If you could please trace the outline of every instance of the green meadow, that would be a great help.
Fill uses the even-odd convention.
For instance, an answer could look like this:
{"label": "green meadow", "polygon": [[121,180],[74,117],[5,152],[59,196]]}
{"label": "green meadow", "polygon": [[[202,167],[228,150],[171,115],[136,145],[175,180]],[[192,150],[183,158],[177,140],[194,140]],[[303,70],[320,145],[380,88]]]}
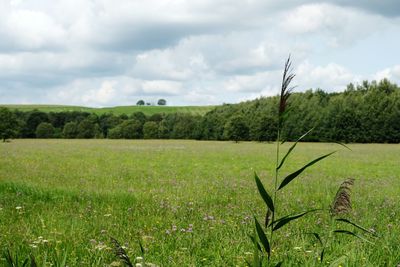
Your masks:
{"label": "green meadow", "polygon": [[186,113],[194,115],[203,115],[209,111],[210,111],[216,106],[121,106],[111,107],[95,108],[79,106],[48,105],[0,105],[0,107],[6,107],[10,109],[17,109],[21,111],[31,111],[36,109],[40,111],[47,112],[70,112],[74,111],[94,113],[98,115],[108,113],[112,113],[115,115],[120,115],[125,114],[129,115],[135,112],[142,112],[147,116],[155,114],[167,113]]}
{"label": "green meadow", "polygon": [[[161,266],[246,266],[245,260],[251,260],[254,249],[248,235],[254,232],[254,215],[262,222],[266,209],[254,183],[254,171],[258,173],[267,189],[272,188],[276,149],[274,143],[154,140],[14,140],[9,143],[0,143],[0,245],[2,250],[7,248],[22,259],[31,254],[40,262],[56,262],[66,257],[67,266],[118,266],[118,261],[114,255],[109,237],[117,238],[134,262],[137,256],[143,256],[146,263]],[[352,152],[336,144],[320,143],[300,143],[289,158],[281,174],[289,174],[314,158],[334,150],[339,151],[308,170],[279,192],[278,212],[282,215],[292,212],[300,212],[310,208],[322,208],[326,210],[309,214],[276,232],[271,259],[284,261],[283,266],[362,266],[397,266],[400,262],[400,145],[378,144],[350,144]],[[347,178],[355,178],[352,194],[353,211],[347,218],[377,233],[377,237],[365,236],[367,241],[345,235],[332,236],[329,230],[333,227],[341,227],[363,235],[351,226],[332,222],[327,211],[341,182]],[[318,232],[323,239],[331,238],[332,242],[325,252],[323,263],[318,263],[321,249],[311,232]],[[281,148],[283,153],[291,144],[284,144]],[[5,265],[5,259],[0,259],[0,266]]]}

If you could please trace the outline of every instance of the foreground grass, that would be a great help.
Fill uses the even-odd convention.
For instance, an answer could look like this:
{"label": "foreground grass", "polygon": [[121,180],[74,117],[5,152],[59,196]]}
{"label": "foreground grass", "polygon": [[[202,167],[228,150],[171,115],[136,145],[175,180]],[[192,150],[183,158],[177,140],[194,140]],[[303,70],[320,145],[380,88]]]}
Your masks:
{"label": "foreground grass", "polygon": [[99,115],[107,113],[112,113],[116,115],[126,114],[129,115],[135,112],[142,112],[146,115],[160,114],[163,113],[167,114],[172,113],[185,113],[195,115],[203,115],[212,110],[216,106],[118,106],[114,107],[94,108],[78,106],[51,105],[0,105],[2,107],[6,107],[12,109],[17,109],[21,111],[31,111],[35,109],[45,112],[68,112],[75,111],[95,113],[95,114]]}
{"label": "foreground grass", "polygon": [[[115,260],[110,248],[109,236],[113,236],[122,243],[133,258],[141,255],[139,241],[145,246],[145,261],[164,266],[245,266],[245,259],[250,259],[253,249],[248,237],[253,228],[252,217],[255,213],[261,220],[265,212],[253,180],[253,172],[257,171],[267,186],[272,186],[275,146],[267,143],[248,143],[145,140],[136,141],[114,140],[15,140],[10,143],[0,144],[0,245],[25,256],[32,252],[38,260],[62,258],[66,252],[69,266],[107,266]],[[292,210],[303,211],[305,207],[328,208],[340,183],[346,178],[354,177],[356,181],[353,191],[353,209],[352,220],[376,231],[382,236],[374,241],[375,245],[343,236],[326,251],[324,266],[345,254],[342,266],[396,266],[400,261],[400,228],[399,219],[400,183],[399,145],[350,145],[352,152],[341,151],[314,168],[282,191],[284,202],[278,204],[282,213]],[[318,266],[319,247],[307,232],[323,232],[330,227],[329,216],[321,212],[292,223],[276,235],[280,251],[274,251],[274,257],[285,261],[285,266]],[[337,149],[337,144],[300,144],[283,172],[289,173],[316,156]]]}

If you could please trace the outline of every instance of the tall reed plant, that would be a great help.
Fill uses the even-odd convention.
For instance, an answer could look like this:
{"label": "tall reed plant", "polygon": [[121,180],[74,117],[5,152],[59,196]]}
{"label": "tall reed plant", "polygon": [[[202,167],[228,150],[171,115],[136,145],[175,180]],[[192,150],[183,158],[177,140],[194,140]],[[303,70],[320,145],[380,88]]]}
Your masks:
{"label": "tall reed plant", "polygon": [[[255,182],[259,192],[265,203],[267,210],[263,227],[254,215],[255,235],[250,237],[255,247],[255,252],[253,255],[253,263],[247,263],[251,266],[263,266],[264,261],[270,266],[281,266],[282,262],[274,263],[271,259],[271,254],[272,248],[275,244],[274,239],[274,233],[284,227],[290,222],[301,218],[309,213],[323,209],[310,209],[297,213],[288,214],[277,218],[278,211],[281,209],[280,202],[280,192],[307,169],[338,151],[333,151],[318,157],[300,167],[295,171],[285,176],[281,176],[281,171],[289,157],[293,152],[300,141],[308,135],[314,129],[311,129],[298,138],[281,158],[281,145],[283,144],[282,133],[286,119],[289,113],[289,108],[288,101],[294,88],[296,88],[290,85],[295,76],[293,72],[291,60],[289,56],[285,63],[279,99],[278,112],[278,121],[276,147],[276,160],[274,172],[274,187],[267,190],[257,174],[254,174]],[[349,197],[349,187],[353,184],[354,180],[346,180],[342,185],[337,194],[330,210],[332,217],[341,213],[339,211],[346,211],[352,206]],[[349,224],[359,229],[366,230],[366,229],[344,218],[336,218],[336,221]],[[338,234],[347,234],[360,237],[352,231],[339,229],[332,232]],[[319,234],[313,233],[314,235],[323,245],[320,258],[322,262],[324,252],[327,242],[323,243]]]}

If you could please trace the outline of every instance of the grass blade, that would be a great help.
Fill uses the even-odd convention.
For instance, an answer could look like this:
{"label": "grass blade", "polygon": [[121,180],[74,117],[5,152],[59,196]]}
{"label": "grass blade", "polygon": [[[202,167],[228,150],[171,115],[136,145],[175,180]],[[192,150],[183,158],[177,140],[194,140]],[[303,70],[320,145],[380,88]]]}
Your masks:
{"label": "grass blade", "polygon": [[349,147],[342,143],[337,141],[334,141],[332,142],[340,145],[351,151],[352,151]]}
{"label": "grass blade", "polygon": [[315,128],[312,128],[300,137],[298,139],[289,149],[286,154],[282,159],[279,165],[276,169],[279,170],[283,165],[286,159],[296,146],[299,141],[301,140],[313,130]]}
{"label": "grass blade", "polygon": [[265,189],[257,174],[255,172],[255,179],[257,186],[259,192],[264,201],[268,207],[273,213],[274,211],[274,207],[272,198],[270,196]]}
{"label": "grass blade", "polygon": [[323,248],[320,255],[320,261],[322,264],[324,256],[325,248]]}
{"label": "grass blade", "polygon": [[277,220],[275,226],[273,227],[273,231],[275,231],[279,229],[291,221],[295,220],[299,218],[300,218],[308,213],[315,211],[319,210],[318,209],[314,209],[314,210],[305,211],[305,212],[295,215],[291,216],[286,216]]}
{"label": "grass blade", "polygon": [[262,251],[262,249],[258,242],[257,241],[255,237],[256,236],[248,235],[251,240],[255,246],[256,246],[259,251]]}
{"label": "grass blade", "polygon": [[254,217],[256,229],[258,236],[264,248],[268,255],[269,258],[270,256],[270,245],[267,237],[261,226],[256,218]]}
{"label": "grass blade", "polygon": [[35,258],[31,253],[30,255],[30,267],[37,267],[37,264]]}
{"label": "grass blade", "polygon": [[307,233],[313,235],[319,242],[322,246],[323,244],[322,240],[319,234],[314,232],[310,233]]}
{"label": "grass blade", "polygon": [[15,266],[13,260],[13,258],[9,249],[7,249],[3,252],[3,256],[5,259],[8,267],[12,267]]}
{"label": "grass blade", "polygon": [[286,177],[284,179],[280,185],[278,189],[279,190],[286,186],[288,184],[299,175],[306,169],[311,166],[323,159],[331,155],[337,151],[335,151],[330,153],[329,153],[318,158],[310,162],[298,170],[290,174]]}
{"label": "grass blade", "polygon": [[339,229],[341,230],[335,230],[333,231],[334,233],[345,234],[353,236],[358,238],[362,240],[371,244],[373,244],[372,242],[366,239],[361,236],[358,235],[353,232],[347,230],[343,230]]}
{"label": "grass blade", "polygon": [[357,228],[374,236],[377,236],[376,233],[373,232],[359,225],[348,220],[344,218],[339,218],[335,220],[337,221],[344,222],[349,224],[352,225]]}

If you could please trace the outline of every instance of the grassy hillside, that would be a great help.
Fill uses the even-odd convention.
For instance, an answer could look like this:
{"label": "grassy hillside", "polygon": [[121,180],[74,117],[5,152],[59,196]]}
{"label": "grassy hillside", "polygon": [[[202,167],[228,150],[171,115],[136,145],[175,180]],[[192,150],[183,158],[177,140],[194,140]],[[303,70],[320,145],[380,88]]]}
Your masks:
{"label": "grassy hillside", "polygon": [[80,106],[48,105],[0,105],[12,109],[17,109],[23,111],[28,111],[36,109],[46,112],[78,111],[92,112],[98,114],[98,115],[106,113],[111,112],[117,115],[124,114],[131,114],[138,111],[142,112],[147,115],[150,115],[158,113],[187,113],[194,114],[203,115],[214,108],[214,106],[120,106],[114,107],[96,108],[84,107]]}

